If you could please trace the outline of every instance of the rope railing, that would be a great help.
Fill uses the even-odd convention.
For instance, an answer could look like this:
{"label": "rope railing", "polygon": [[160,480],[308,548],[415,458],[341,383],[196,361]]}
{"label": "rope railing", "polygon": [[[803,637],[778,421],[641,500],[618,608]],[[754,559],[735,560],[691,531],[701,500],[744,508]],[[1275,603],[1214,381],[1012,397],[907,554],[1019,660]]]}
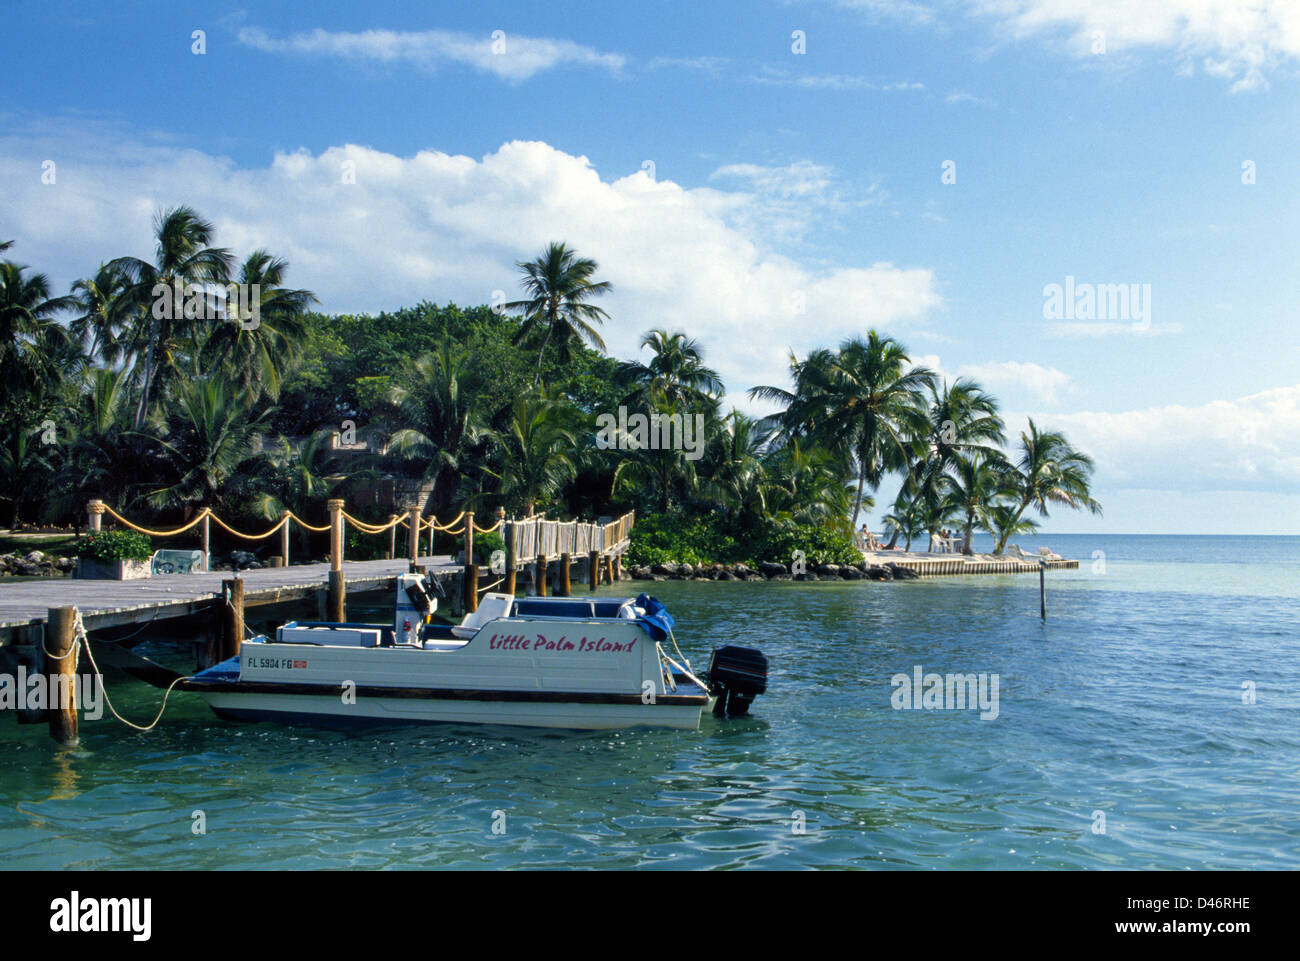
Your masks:
{"label": "rope railing", "polygon": [[[279,563],[288,567],[291,524],[313,534],[330,533],[329,561],[333,572],[341,571],[344,551],[344,530],[349,526],[366,535],[390,534],[389,557],[397,557],[397,529],[402,526],[408,531],[411,562],[418,558],[426,530],[430,555],[435,533],[464,538],[463,559],[467,573],[473,570],[472,535],[502,532],[514,571],[543,559],[549,561],[568,555],[575,557],[616,552],[626,543],[636,515],[632,511],[604,525],[577,521],[549,520],[539,513],[508,521],[503,509],[498,509],[495,522],[487,526],[477,523],[472,512],[464,509],[452,520],[440,524],[436,516],[423,517],[415,508],[393,516],[385,523],[369,523],[344,511],[342,499],[335,498],[328,501],[329,523],[314,526],[287,509],[277,522],[263,533],[247,533],[234,528],[206,506],[186,524],[169,530],[155,530],[133,522],[100,500],[92,500],[87,507],[91,531],[99,531],[103,514],[124,526],[151,537],[164,538],[182,535],[197,528],[202,540],[202,570],[208,571],[211,521],[231,536],[247,541],[262,541],[279,534],[281,538]],[[466,594],[475,597],[485,589],[476,588]],[[512,571],[508,583],[515,582]]]}

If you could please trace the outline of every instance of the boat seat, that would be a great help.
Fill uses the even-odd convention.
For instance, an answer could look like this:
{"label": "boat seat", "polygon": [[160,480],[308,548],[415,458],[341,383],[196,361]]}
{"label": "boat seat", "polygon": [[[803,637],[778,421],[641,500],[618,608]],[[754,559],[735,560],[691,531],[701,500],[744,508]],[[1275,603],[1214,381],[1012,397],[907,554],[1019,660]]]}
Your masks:
{"label": "boat seat", "polygon": [[488,592],[483,598],[474,612],[465,616],[461,624],[451,628],[451,633],[459,638],[471,639],[483,625],[493,620],[509,616],[511,603],[515,600],[510,594]]}

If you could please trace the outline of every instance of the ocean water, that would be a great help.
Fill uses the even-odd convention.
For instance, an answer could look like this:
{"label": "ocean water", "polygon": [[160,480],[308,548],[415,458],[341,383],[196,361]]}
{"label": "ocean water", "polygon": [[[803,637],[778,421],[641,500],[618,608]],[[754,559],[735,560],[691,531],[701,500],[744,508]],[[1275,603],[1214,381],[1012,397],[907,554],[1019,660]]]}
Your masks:
{"label": "ocean water", "polygon": [[[1059,536],[1020,540],[1029,551],[1042,544],[1081,561],[1080,570],[1048,572],[1047,622],[1039,619],[1038,578],[1031,575],[931,579],[897,583],[655,583],[652,589],[676,616],[682,650],[701,668],[712,646],[729,642],[761,648],[772,661],[771,685],[747,720],[704,719],[699,731],[552,732],[444,726],[391,728],[349,733],[219,721],[194,695],[175,695],[160,726],[140,735],[110,719],[83,723],[80,747],[60,750],[39,727],[0,723],[0,844],[8,868],[596,868],[1227,869],[1300,868],[1300,538]],[[980,672],[998,678],[998,716],[982,720],[979,709],[895,709],[893,676]],[[153,716],[162,693],[113,673],[108,691],[120,709],[139,721]],[[191,667],[187,650],[152,640],[141,650],[182,669]]]}

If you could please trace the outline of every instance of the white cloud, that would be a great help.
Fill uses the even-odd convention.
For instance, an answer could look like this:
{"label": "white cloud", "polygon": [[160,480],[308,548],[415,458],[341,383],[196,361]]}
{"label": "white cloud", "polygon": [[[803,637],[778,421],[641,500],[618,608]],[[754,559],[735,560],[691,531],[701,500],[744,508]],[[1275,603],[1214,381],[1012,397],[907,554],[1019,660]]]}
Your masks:
{"label": "white cloud", "polygon": [[1094,31],[1102,31],[1107,53],[1146,47],[1174,48],[1186,73],[1197,60],[1209,74],[1231,80],[1233,92],[1266,89],[1265,73],[1284,60],[1300,57],[1300,5],[1291,0],[1065,0],[966,0],[965,7],[996,19],[1022,38],[1064,29],[1077,56],[1091,56]]}
{"label": "white cloud", "polygon": [[996,389],[1009,387],[1021,389],[1037,399],[1050,403],[1055,402],[1059,394],[1072,386],[1071,379],[1069,375],[1053,367],[1047,367],[1031,362],[1006,361],[959,366],[957,375],[970,378],[996,393]]}
{"label": "white cloud", "polygon": [[[1218,400],[1196,406],[1173,405],[1113,413],[1086,412],[1035,417],[1040,427],[1064,430],[1073,442],[1096,459],[1098,480],[1110,487],[1187,491],[1215,490],[1295,492],[1300,469],[1300,384],[1265,391],[1235,400]],[[1016,433],[1024,418],[1007,421]]]}
{"label": "white cloud", "polygon": [[465,64],[509,81],[525,80],[540,72],[565,64],[600,67],[614,72],[620,71],[626,62],[622,55],[602,52],[565,40],[529,37],[510,33],[481,36],[438,30],[414,32],[375,29],[357,32],[332,32],[318,29],[281,39],[274,38],[260,27],[242,27],[236,35],[240,43],[263,52],[365,60],[383,63],[406,63],[430,71],[448,63]]}
{"label": "white cloud", "polygon": [[1046,325],[1047,332],[1054,335],[1068,337],[1098,337],[1120,335],[1130,335],[1136,337],[1150,337],[1177,334],[1183,332],[1183,325],[1174,322],[1158,324],[1135,322],[1093,321],[1055,322]]}
{"label": "white cloud", "polygon": [[[708,362],[720,370],[738,405],[753,384],[784,382],[788,349],[800,354],[876,326],[903,332],[943,302],[931,269],[881,263],[809,266],[783,252],[757,227],[785,208],[768,192],[689,188],[640,173],[605,179],[586,159],[538,142],[510,142],[480,159],[428,150],[406,158],[358,145],[277,154],[268,166],[249,169],[199,151],[97,138],[85,124],[24,138],[0,136],[0,181],[6,184],[5,234],[19,240],[13,255],[48,272],[59,286],[91,272],[100,261],[124,254],[151,255],[150,220],[158,208],[188,203],[217,225],[217,242],[241,255],[260,245],[290,260],[289,282],[316,291],[326,312],[354,312],[396,308],[423,300],[488,303],[497,289],[512,298],[519,288],[515,262],[536,255],[550,240],[563,240],[600,262],[599,276],[616,287],[603,303],[613,319],[602,332],[612,354],[631,358],[644,331],[657,326],[685,329],[703,342]],[[61,159],[57,187],[40,184],[40,160],[50,155]],[[355,171],[355,184],[341,183],[345,164]],[[801,167],[813,181],[829,174]]]}

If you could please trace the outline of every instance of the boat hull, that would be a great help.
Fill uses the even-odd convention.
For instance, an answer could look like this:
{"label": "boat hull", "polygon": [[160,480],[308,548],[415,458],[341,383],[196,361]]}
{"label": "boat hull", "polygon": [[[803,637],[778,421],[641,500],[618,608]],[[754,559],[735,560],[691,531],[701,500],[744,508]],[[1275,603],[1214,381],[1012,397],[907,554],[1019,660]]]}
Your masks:
{"label": "boat hull", "polygon": [[453,696],[386,696],[377,692],[358,695],[353,703],[345,703],[338,693],[292,693],[246,690],[253,685],[232,685],[230,691],[198,690],[219,717],[234,720],[264,720],[315,725],[332,725],[420,723],[486,724],[580,730],[600,730],[642,727],[662,727],[693,730],[698,728],[702,711],[708,707],[709,696],[681,696],[669,702],[641,703],[639,698],[622,699],[619,695],[596,699],[589,696],[567,700],[562,695],[528,699],[518,695],[543,692],[509,692],[509,699]]}

